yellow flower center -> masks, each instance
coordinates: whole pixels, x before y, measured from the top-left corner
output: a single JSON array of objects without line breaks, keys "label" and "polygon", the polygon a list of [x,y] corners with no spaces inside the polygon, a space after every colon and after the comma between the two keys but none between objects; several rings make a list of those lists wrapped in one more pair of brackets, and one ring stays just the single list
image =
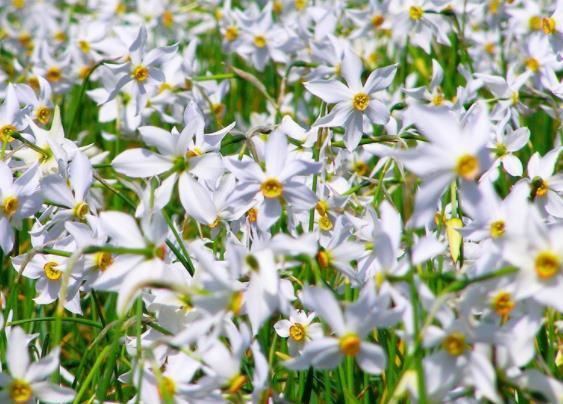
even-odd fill
[{"label": "yellow flower center", "polygon": [[455,169],[457,174],[464,179],[470,181],[475,179],[479,173],[480,167],[479,162],[475,156],[467,154],[458,157]]},{"label": "yellow flower center", "polygon": [[10,384],[8,388],[9,392],[9,396],[13,402],[18,403],[22,403],[26,402],[30,400],[32,396],[32,389],[30,385],[27,381],[18,379],[14,379]]},{"label": "yellow flower center", "polygon": [[366,176],[369,172],[369,165],[363,161],[357,161],[353,164],[352,169],[354,173],[360,176]]},{"label": "yellow flower center", "polygon": [[125,13],[126,9],[126,5],[121,2],[120,2],[116,5],[115,12],[116,14],[120,15],[124,13]]},{"label": "yellow flower center", "polygon": [[78,45],[81,51],[86,54],[90,51],[91,47],[89,42],[85,40],[80,40],[78,43]]},{"label": "yellow flower center", "polygon": [[300,323],[296,323],[292,325],[291,325],[289,329],[289,336],[295,341],[300,342],[304,340],[306,336],[306,331],[305,327],[301,324]]},{"label": "yellow flower center", "polygon": [[224,110],[224,105],[220,103],[212,103],[211,107],[212,111],[216,117],[220,117],[222,114]]},{"label": "yellow flower center", "polygon": [[534,266],[536,273],[540,279],[544,280],[548,280],[552,278],[559,272],[561,265],[561,261],[559,256],[552,251],[548,250],[544,250],[537,255],[535,259],[535,266]]},{"label": "yellow flower center", "polygon": [[12,5],[17,9],[22,9],[25,5],[25,0],[12,0]]},{"label": "yellow flower center", "polygon": [[505,222],[502,220],[498,220],[493,222],[490,224],[490,231],[491,237],[496,238],[498,238],[504,235],[505,231]]},{"label": "yellow flower center", "polygon": [[489,42],[485,44],[485,51],[489,54],[491,55],[494,54],[495,50],[495,44],[493,42]]},{"label": "yellow flower center", "polygon": [[13,125],[9,124],[7,124],[0,127],[0,141],[5,142],[11,142],[14,140],[12,136],[11,135],[16,132],[17,132],[17,128]]},{"label": "yellow flower center", "polygon": [[225,36],[226,40],[231,42],[238,38],[239,32],[238,34],[238,29],[235,25],[231,25],[227,27],[225,31]]},{"label": "yellow flower center", "polygon": [[325,216],[321,216],[318,223],[321,230],[325,231],[329,231],[333,228],[333,224],[328,215],[323,215]]},{"label": "yellow flower center", "polygon": [[75,207],[73,211],[74,214],[78,219],[83,220],[85,216],[89,211],[89,207],[87,203],[85,202],[79,202]]},{"label": "yellow flower center", "polygon": [[172,27],[174,22],[173,19],[173,14],[171,11],[167,10],[165,10],[162,15],[162,20],[163,24],[166,28],[170,28]]},{"label": "yellow flower center", "polygon": [[199,148],[195,147],[196,148],[191,149],[186,152],[186,157],[189,158],[197,157],[202,156],[203,152]]},{"label": "yellow flower center", "polygon": [[89,74],[91,70],[91,66],[87,65],[85,65],[79,68],[78,74],[81,79],[83,79]]},{"label": "yellow flower center", "polygon": [[307,0],[296,0],[294,1],[295,7],[296,9],[300,11],[304,9],[306,9],[305,8],[307,4]]},{"label": "yellow flower center", "polygon": [[459,356],[464,352],[467,347],[464,335],[458,332],[455,332],[445,337],[445,338],[442,342],[443,347],[450,355],[455,356]]},{"label": "yellow flower center", "polygon": [[358,93],[353,96],[352,104],[355,109],[362,112],[368,107],[369,103],[369,97],[367,94],[363,93]]},{"label": "yellow flower center", "polygon": [[432,101],[431,101],[434,106],[440,106],[443,104],[444,100],[444,99],[443,95],[439,94],[435,94],[437,95],[433,96]]},{"label": "yellow flower center", "polygon": [[498,0],[492,0],[489,4],[489,10],[491,14],[497,14],[500,6],[500,1]]},{"label": "yellow flower center", "polygon": [[328,212],[329,208],[329,204],[328,203],[326,200],[319,200],[316,205],[315,208],[317,211],[321,216],[325,216]]},{"label": "yellow flower center", "polygon": [[51,109],[46,106],[39,106],[41,107],[37,108],[36,113],[35,113],[37,121],[46,126],[49,122],[51,117]]},{"label": "yellow flower center", "polygon": [[113,262],[112,254],[106,251],[100,251],[95,254],[95,264],[98,268],[101,272],[105,271]]},{"label": "yellow flower center", "polygon": [[553,18],[549,17],[547,17],[542,19],[542,27],[545,34],[550,35],[554,33],[556,29],[556,22]]},{"label": "yellow flower center", "polygon": [[40,85],[37,76],[31,76],[27,81],[28,85],[34,89],[35,91],[39,91],[40,89]]},{"label": "yellow flower center", "polygon": [[319,264],[322,268],[327,268],[331,265],[332,259],[330,252],[325,250],[322,250],[318,252],[317,257]]},{"label": "yellow flower center", "polygon": [[257,219],[257,215],[258,213],[256,208],[250,208],[247,212],[247,216],[250,223],[255,223]]},{"label": "yellow flower center", "polygon": [[526,67],[533,72],[537,72],[539,70],[540,66],[540,64],[538,60],[532,57],[531,57],[526,60]]},{"label": "yellow flower center", "polygon": [[360,352],[361,341],[357,334],[353,333],[350,333],[340,337],[339,342],[340,349],[343,354],[347,356],[355,356]]},{"label": "yellow flower center", "polygon": [[255,46],[259,48],[263,48],[265,47],[267,42],[265,37],[262,35],[256,35],[254,38],[254,42]]},{"label": "yellow flower center", "polygon": [[176,391],[176,384],[173,379],[167,376],[162,376],[162,378],[161,382],[157,387],[158,394],[161,398],[163,397],[162,390],[164,390],[168,398],[172,398],[174,395]]},{"label": "yellow flower center", "polygon": [[149,70],[145,66],[139,65],[134,68],[132,75],[134,79],[140,82],[142,82],[148,79],[149,75]]},{"label": "yellow flower center", "polygon": [[57,269],[55,269],[59,266],[58,262],[54,261],[48,261],[48,262],[44,264],[43,269],[45,274],[48,279],[52,281],[56,281],[60,279],[62,275],[62,271]]},{"label": "yellow flower center", "polygon": [[2,209],[5,215],[9,218],[10,218],[16,213],[19,206],[19,201],[17,197],[15,196],[9,196],[4,199],[2,206]]},{"label": "yellow flower center", "polygon": [[273,2],[272,7],[273,12],[278,14],[282,12],[284,7],[283,2],[278,0],[277,0]]},{"label": "yellow flower center", "polygon": [[62,73],[60,69],[56,66],[52,66],[47,70],[46,75],[46,79],[50,82],[56,82],[60,81],[62,77]]},{"label": "yellow flower center", "polygon": [[411,6],[409,10],[409,16],[412,20],[417,21],[421,19],[424,13],[424,10],[419,6]]},{"label": "yellow flower center", "polygon": [[56,41],[61,42],[61,43],[65,41],[66,37],[66,35],[64,31],[56,31],[53,36]]},{"label": "yellow flower center", "polygon": [[498,315],[502,317],[507,318],[509,314],[514,308],[516,303],[512,299],[512,297],[510,293],[503,291],[499,291],[494,297],[492,301],[492,306],[495,311]]},{"label": "yellow flower center", "polygon": [[371,19],[371,21],[372,25],[376,28],[378,28],[384,23],[385,19],[382,15],[374,15]]},{"label": "yellow flower center", "polygon": [[280,197],[282,195],[283,187],[281,182],[275,178],[268,178],[262,183],[260,187],[261,191],[265,197],[271,199]]},{"label": "yellow flower center", "polygon": [[535,16],[530,17],[528,24],[529,24],[529,29],[535,31],[541,30],[542,28],[542,18],[539,16],[535,15]]},{"label": "yellow flower center", "polygon": [[242,375],[239,374],[232,378],[230,382],[229,381],[228,389],[229,393],[234,394],[236,394],[242,387],[246,382],[247,379],[246,376]]},{"label": "yellow flower center", "polygon": [[233,314],[237,315],[239,314],[242,307],[243,301],[243,294],[242,290],[237,292],[233,293],[230,299],[229,305],[229,309]]},{"label": "yellow flower center", "polygon": [[543,197],[547,194],[549,190],[549,186],[546,180],[540,177],[537,177],[533,179],[531,184],[532,188],[532,192],[534,197]]}]

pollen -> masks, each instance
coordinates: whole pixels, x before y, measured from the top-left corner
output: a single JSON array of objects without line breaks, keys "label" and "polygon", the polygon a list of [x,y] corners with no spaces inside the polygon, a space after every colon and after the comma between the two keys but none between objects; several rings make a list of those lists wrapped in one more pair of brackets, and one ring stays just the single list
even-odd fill
[{"label": "pollen", "polygon": [[292,325],[291,325],[289,329],[289,335],[291,339],[297,342],[301,342],[305,339],[306,335],[306,331],[305,327],[301,324],[300,323],[296,323]]},{"label": "pollen", "polygon": [[17,133],[17,129],[14,125],[8,124],[7,124],[0,127],[0,141],[3,142],[11,142],[14,140],[12,136],[16,131]]},{"label": "pollen", "polygon": [[423,17],[424,11],[421,6],[411,6],[409,10],[409,17],[414,21],[418,21]]},{"label": "pollen", "polygon": [[560,257],[550,250],[546,250],[539,252],[535,259],[534,268],[536,273],[541,280],[548,280],[554,277],[560,271],[561,267],[561,261]]},{"label": "pollen", "polygon": [[174,88],[169,83],[163,82],[159,87],[159,93],[163,93],[165,91],[170,91]]},{"label": "pollen", "polygon": [[503,291],[499,291],[493,298],[492,302],[492,306],[496,313],[501,317],[506,318],[514,308],[516,304],[512,298],[512,296],[509,292]]},{"label": "pollen", "polygon": [[514,91],[511,96],[512,105],[514,105],[518,104],[519,100],[519,93],[518,91]]},{"label": "pollen", "polygon": [[266,38],[262,35],[258,35],[254,36],[254,42],[255,46],[259,48],[263,48],[265,47],[267,42]]},{"label": "pollen", "polygon": [[46,106],[42,106],[38,107],[35,113],[35,114],[37,121],[43,125],[47,125],[49,123],[51,116],[52,112],[50,108]]},{"label": "pollen", "polygon": [[10,384],[8,388],[9,392],[9,396],[13,402],[18,403],[23,403],[27,402],[31,400],[32,394],[32,389],[30,385],[27,381],[18,379],[14,379]]},{"label": "pollen", "polygon": [[12,0],[12,5],[17,9],[21,9],[25,7],[25,0]]},{"label": "pollen", "polygon": [[60,279],[62,275],[62,271],[57,269],[59,263],[55,261],[48,261],[48,262],[44,264],[43,268],[45,275],[47,279],[52,281],[56,281]]},{"label": "pollen", "polygon": [[381,15],[377,14],[379,15],[374,15],[371,19],[371,21],[372,25],[376,28],[378,28],[382,26],[385,20],[385,18]]},{"label": "pollen", "polygon": [[369,96],[365,93],[358,93],[354,95],[352,102],[353,107],[357,110],[362,112],[366,110],[369,104]]},{"label": "pollen", "polygon": [[81,51],[85,54],[89,53],[91,49],[91,46],[89,42],[85,40],[80,40],[78,43],[78,45]]},{"label": "pollen", "polygon": [[203,155],[203,153],[200,148],[196,147],[192,149],[191,149],[186,152],[186,157],[189,158],[198,157]]},{"label": "pollen", "polygon": [[498,220],[493,222],[490,224],[490,231],[491,237],[496,239],[504,235],[505,231],[505,222],[502,220]]},{"label": "pollen", "polygon": [[542,26],[543,30],[546,35],[551,35],[555,33],[556,29],[556,20],[550,17],[547,17],[542,19]]},{"label": "pollen", "polygon": [[532,57],[531,57],[527,59],[525,63],[527,68],[531,71],[533,72],[537,72],[539,70],[540,66],[540,64],[538,60]]},{"label": "pollen", "polygon": [[3,200],[2,209],[5,215],[9,218],[11,218],[17,211],[19,207],[19,201],[17,197],[15,196],[8,196]]},{"label": "pollen", "polygon": [[357,355],[360,351],[361,341],[357,334],[353,333],[349,333],[341,337],[339,341],[340,350],[344,355],[353,357]]},{"label": "pollen", "polygon": [[142,82],[148,79],[149,75],[149,70],[145,66],[139,65],[134,68],[132,75],[133,78],[139,82]]},{"label": "pollen", "polygon": [[101,251],[97,253],[96,253],[94,258],[95,264],[99,270],[103,272],[104,271],[113,263],[113,259],[112,254],[106,251]]},{"label": "pollen", "polygon": [[220,218],[218,217],[216,217],[214,221],[210,224],[207,226],[212,229],[213,229],[217,227],[221,222]]},{"label": "pollen", "polygon": [[465,351],[467,347],[464,335],[458,332],[454,332],[445,337],[445,338],[442,342],[442,347],[452,356],[460,356]]},{"label": "pollen", "polygon": [[480,168],[479,162],[475,156],[466,154],[458,158],[455,169],[456,173],[465,180],[470,181],[474,180],[478,176]]},{"label": "pollen", "polygon": [[79,219],[83,220],[85,216],[89,211],[89,207],[87,203],[82,201],[82,202],[77,203],[73,211],[74,216]]},{"label": "pollen", "polygon": [[283,185],[278,179],[274,178],[268,178],[262,183],[260,187],[261,191],[265,197],[271,199],[278,198],[282,195],[283,189]]},{"label": "pollen", "polygon": [[52,66],[47,70],[46,75],[46,79],[50,82],[54,83],[60,81],[62,77],[62,73],[60,69],[56,66]]},{"label": "pollen", "polygon": [[231,42],[237,39],[239,34],[237,26],[231,25],[227,27],[225,31],[225,39],[230,42]]}]

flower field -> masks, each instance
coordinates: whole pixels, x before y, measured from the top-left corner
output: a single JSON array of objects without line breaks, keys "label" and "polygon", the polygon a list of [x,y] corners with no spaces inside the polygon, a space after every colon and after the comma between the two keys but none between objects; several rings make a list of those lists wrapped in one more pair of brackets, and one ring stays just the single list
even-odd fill
[{"label": "flower field", "polygon": [[0,0],[0,403],[168,403],[563,403],[563,0],[67,0]]}]

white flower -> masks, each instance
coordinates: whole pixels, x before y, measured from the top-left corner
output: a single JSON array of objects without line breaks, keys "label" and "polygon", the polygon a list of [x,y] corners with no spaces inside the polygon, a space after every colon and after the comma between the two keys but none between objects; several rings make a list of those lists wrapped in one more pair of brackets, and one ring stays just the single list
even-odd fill
[{"label": "white flower", "polygon": [[9,372],[0,373],[0,403],[25,403],[38,400],[50,403],[59,403],[72,401],[74,397],[74,391],[69,388],[53,384],[45,380],[59,367],[59,348],[55,349],[39,361],[31,363],[27,345],[28,338],[20,327],[13,327],[8,336],[8,346],[6,352],[6,356]]}]

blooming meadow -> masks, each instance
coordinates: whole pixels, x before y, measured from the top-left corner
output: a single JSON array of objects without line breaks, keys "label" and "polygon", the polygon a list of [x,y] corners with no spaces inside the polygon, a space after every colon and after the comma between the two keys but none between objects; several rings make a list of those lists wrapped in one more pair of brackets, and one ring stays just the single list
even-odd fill
[{"label": "blooming meadow", "polygon": [[0,403],[224,403],[563,403],[563,125],[563,1],[541,0],[201,0],[0,0]]}]

